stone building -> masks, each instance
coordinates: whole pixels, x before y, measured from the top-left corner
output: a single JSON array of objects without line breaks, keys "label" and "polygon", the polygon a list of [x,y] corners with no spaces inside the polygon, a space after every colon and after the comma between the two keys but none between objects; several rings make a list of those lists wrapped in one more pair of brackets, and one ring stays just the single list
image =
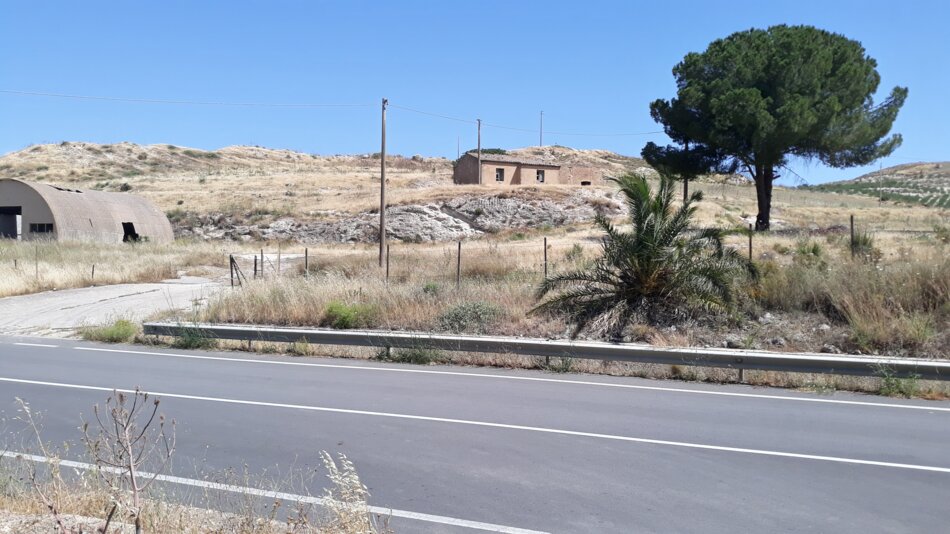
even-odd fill
[{"label": "stone building", "polygon": [[131,194],[71,189],[44,183],[34,183],[13,179],[0,179],[0,237],[21,240],[35,240],[86,241],[106,243],[116,243],[134,241],[146,241],[164,243],[173,241],[174,237],[171,225],[166,215],[147,199]]},{"label": "stone building", "polygon": [[[591,185],[601,178],[600,173],[592,167],[578,166],[564,166],[541,160],[507,155],[481,154],[482,184],[499,186],[557,184]],[[479,184],[479,172],[478,157],[476,153],[468,152],[457,161],[453,174],[453,181],[457,184]]]}]

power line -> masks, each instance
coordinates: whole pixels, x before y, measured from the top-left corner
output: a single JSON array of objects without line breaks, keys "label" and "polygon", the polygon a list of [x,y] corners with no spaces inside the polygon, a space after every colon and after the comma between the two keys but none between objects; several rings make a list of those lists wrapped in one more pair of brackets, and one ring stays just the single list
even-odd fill
[{"label": "power line", "polygon": [[392,108],[396,108],[415,113],[449,120],[466,123],[472,124],[476,124],[478,122],[475,120],[470,120],[429,112],[415,109],[407,107],[394,104],[390,104],[389,107]]},{"label": "power line", "polygon": [[[608,137],[635,136],[650,135],[664,133],[663,131],[656,131],[629,133],[588,133],[553,131],[545,131],[549,134],[573,136]],[[397,108],[415,113],[469,124],[476,124],[477,120],[470,120],[407,107],[394,104],[390,104],[390,108]],[[531,133],[537,133],[538,129],[523,128],[482,122],[483,126],[499,129]]]},{"label": "power line", "polygon": [[371,107],[371,104],[329,104],[307,103],[280,103],[246,102],[206,101],[184,100],[152,99],[68,94],[0,89],[0,93],[27,96],[36,96],[85,100],[137,103],[186,105],[245,107],[301,108],[360,108]]}]

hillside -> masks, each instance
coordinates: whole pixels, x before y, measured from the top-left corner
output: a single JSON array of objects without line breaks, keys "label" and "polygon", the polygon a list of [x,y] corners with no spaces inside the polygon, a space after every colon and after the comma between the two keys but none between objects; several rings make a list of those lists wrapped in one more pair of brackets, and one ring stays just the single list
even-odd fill
[{"label": "hillside", "polygon": [[[377,235],[379,175],[379,155],[314,155],[287,150],[235,145],[210,152],[174,145],[98,144],[79,142],[32,146],[0,157],[0,176],[87,189],[133,192],[150,199],[169,215],[179,236],[212,239],[256,240],[293,239],[309,242],[347,242],[372,241]],[[503,189],[487,186],[459,186],[452,184],[452,161],[443,157],[387,156],[387,198],[393,238],[409,241],[442,241],[522,229],[572,227],[589,223],[596,212],[620,216],[624,205],[613,186],[606,182],[583,188],[555,184],[520,186]],[[891,225],[900,220],[900,229],[931,229],[944,219],[930,210],[915,210],[869,197],[827,192],[776,188],[772,223],[777,230],[813,230],[846,224],[842,208],[868,211],[858,216],[861,221]],[[691,186],[707,195],[699,210],[700,223],[726,227],[747,226],[755,214],[755,191],[746,181],[710,177]],[[580,150],[559,146],[513,149],[507,153],[565,164],[593,166],[608,177],[649,168],[642,160],[602,150]]]},{"label": "hillside", "polygon": [[821,191],[867,195],[885,201],[895,201],[940,208],[950,208],[950,162],[907,163],[866,174],[851,180],[822,184],[810,188]]}]

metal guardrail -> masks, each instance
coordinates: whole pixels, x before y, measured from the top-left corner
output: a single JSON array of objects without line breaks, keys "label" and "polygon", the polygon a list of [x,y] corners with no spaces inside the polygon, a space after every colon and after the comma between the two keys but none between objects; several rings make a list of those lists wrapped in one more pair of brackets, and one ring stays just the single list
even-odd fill
[{"label": "metal guardrail", "polygon": [[193,335],[214,339],[287,343],[304,342],[311,344],[389,348],[425,348],[451,351],[497,353],[547,357],[563,357],[630,362],[792,372],[869,376],[915,377],[936,380],[950,380],[950,360],[899,358],[848,355],[794,354],[747,350],[696,348],[661,348],[647,345],[505,337],[435,334],[415,332],[286,328],[237,325],[144,323],[144,334],[175,337]]}]

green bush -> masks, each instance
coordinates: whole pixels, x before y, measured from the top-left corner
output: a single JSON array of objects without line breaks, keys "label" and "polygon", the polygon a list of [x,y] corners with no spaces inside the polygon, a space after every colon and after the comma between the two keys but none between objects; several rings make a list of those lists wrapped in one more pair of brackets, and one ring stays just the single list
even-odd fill
[{"label": "green bush", "polygon": [[851,250],[855,257],[868,261],[875,262],[879,261],[883,255],[875,246],[875,239],[872,233],[866,231],[860,231],[855,233],[851,246]]},{"label": "green bush", "polygon": [[197,328],[189,328],[184,330],[180,336],[176,337],[172,344],[174,348],[194,350],[211,349],[217,347],[217,341],[209,337],[201,330]]},{"label": "green bush", "polygon": [[478,301],[458,304],[446,310],[439,316],[438,321],[440,329],[457,333],[467,332],[481,334],[502,315],[501,309],[494,304]]},{"label": "green bush", "polygon": [[423,294],[430,296],[436,296],[440,294],[442,290],[441,286],[437,283],[433,282],[427,282],[423,285],[422,290]]},{"label": "green bush", "polygon": [[327,304],[321,324],[327,326],[338,329],[344,329],[365,328],[374,324],[378,313],[376,308],[370,305],[362,304],[346,304],[338,301],[334,301]]},{"label": "green bush", "polygon": [[89,341],[96,341],[110,343],[114,343],[131,342],[138,332],[138,326],[128,320],[121,319],[116,321],[111,325],[83,328],[81,331],[82,338]]}]

